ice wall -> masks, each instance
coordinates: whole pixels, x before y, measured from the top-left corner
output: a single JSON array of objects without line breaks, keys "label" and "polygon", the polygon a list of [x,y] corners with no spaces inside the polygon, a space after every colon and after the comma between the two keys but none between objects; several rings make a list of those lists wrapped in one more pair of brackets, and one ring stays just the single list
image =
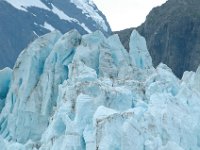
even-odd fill
[{"label": "ice wall", "polygon": [[200,150],[200,113],[199,68],[196,72],[186,72],[180,81],[165,64],[160,64],[157,68],[153,68],[151,58],[147,49],[145,39],[139,35],[137,31],[133,31],[130,42],[130,49],[129,54],[123,47],[117,35],[107,38],[99,31],[82,36],[75,30],[73,30],[63,35],[56,31],[39,38],[35,41],[26,49],[20,55],[13,70],[13,75],[11,83],[4,107],[0,116],[0,146],[5,149],[34,150],[118,150]]}]

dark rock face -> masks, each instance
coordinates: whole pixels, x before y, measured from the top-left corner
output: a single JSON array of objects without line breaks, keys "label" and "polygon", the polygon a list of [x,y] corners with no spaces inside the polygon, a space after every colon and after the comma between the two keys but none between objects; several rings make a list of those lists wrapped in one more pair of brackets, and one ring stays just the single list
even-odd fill
[{"label": "dark rock face", "polygon": [[[28,46],[28,44],[38,37],[47,33],[51,30],[47,27],[45,27],[45,23],[49,24],[49,25],[63,33],[75,28],[82,34],[88,33],[88,29],[91,31],[101,30],[105,35],[111,34],[111,30],[109,25],[104,15],[99,11],[95,5],[92,5],[94,12],[99,14],[101,21],[103,20],[105,24],[103,27],[102,22],[98,22],[87,13],[84,13],[84,11],[69,0],[39,0],[49,9],[44,9],[40,7],[33,6],[25,8],[26,11],[18,9],[6,0],[0,0],[0,69],[6,67],[10,67],[12,68],[19,54],[22,50]],[[61,12],[65,14],[73,20],[69,20],[60,18],[59,13]],[[56,8],[58,13],[56,13],[51,9]],[[106,26],[107,30],[104,27]],[[26,2],[29,3],[29,1]]]},{"label": "dark rock face", "polygon": [[[137,29],[140,33],[142,35],[146,38],[148,48],[152,57],[154,66],[157,66],[161,62],[162,62],[168,65],[178,77],[181,77],[184,71],[189,70],[195,71],[200,63],[200,10],[199,12],[200,6],[200,0],[168,0],[166,3],[159,7],[154,8],[147,17],[146,21],[140,26]],[[126,48],[128,48],[127,41],[130,36],[132,29],[127,29],[122,31],[117,32]]]}]

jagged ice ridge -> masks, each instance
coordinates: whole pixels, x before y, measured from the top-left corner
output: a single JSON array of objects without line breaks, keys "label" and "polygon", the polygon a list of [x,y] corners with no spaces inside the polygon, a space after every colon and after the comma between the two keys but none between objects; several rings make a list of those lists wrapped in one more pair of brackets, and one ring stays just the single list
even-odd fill
[{"label": "jagged ice ridge", "polygon": [[156,69],[152,65],[152,61],[146,46],[146,41],[134,30],[131,35],[129,53],[124,49],[117,35],[107,38],[99,31],[81,36],[75,29],[63,35],[59,31],[55,31],[38,38],[23,51],[18,58],[13,71],[6,69],[0,72],[0,84],[0,96],[2,110],[0,116],[0,148],[7,150],[106,150],[200,150],[200,108],[200,68],[196,72],[186,72],[180,81],[165,64],[160,64]]}]

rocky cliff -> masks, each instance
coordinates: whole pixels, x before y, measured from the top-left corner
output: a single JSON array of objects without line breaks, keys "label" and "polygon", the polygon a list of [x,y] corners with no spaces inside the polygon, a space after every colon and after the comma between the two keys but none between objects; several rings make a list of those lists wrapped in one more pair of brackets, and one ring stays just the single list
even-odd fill
[{"label": "rocky cliff", "polygon": [[[196,70],[200,62],[200,18],[200,14],[199,10],[200,6],[200,0],[168,0],[166,3],[159,7],[154,8],[147,17],[145,22],[140,26],[137,29],[141,35],[143,35],[146,39],[148,48],[153,59],[154,66],[156,66],[161,62],[162,62],[168,65],[178,77],[181,77],[184,71],[189,70]],[[127,42],[133,29],[127,29],[122,31],[116,32],[118,33],[123,44],[128,48],[128,44]]]}]

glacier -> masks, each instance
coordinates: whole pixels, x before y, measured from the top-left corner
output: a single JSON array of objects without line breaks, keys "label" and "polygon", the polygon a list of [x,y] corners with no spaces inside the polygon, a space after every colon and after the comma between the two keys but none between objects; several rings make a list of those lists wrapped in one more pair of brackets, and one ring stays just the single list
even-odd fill
[{"label": "glacier", "polygon": [[11,69],[7,67],[7,68],[2,69],[4,70],[0,70],[0,111],[1,113],[3,106],[4,108],[5,103],[5,99],[7,95],[10,85],[10,83],[12,76],[12,69]]},{"label": "glacier", "polygon": [[0,146],[2,150],[115,150],[200,150],[200,67],[194,72],[185,72],[182,79],[177,78],[169,67],[162,63],[155,68],[152,66],[152,60],[147,48],[145,39],[135,30],[132,32],[129,47],[129,52],[123,47],[117,35],[106,37],[99,31],[84,35],[79,34],[77,30],[72,30],[63,35],[57,30],[40,37],[23,50],[18,58],[13,70],[6,68],[0,72],[0,97],[1,103],[0,126]]}]

